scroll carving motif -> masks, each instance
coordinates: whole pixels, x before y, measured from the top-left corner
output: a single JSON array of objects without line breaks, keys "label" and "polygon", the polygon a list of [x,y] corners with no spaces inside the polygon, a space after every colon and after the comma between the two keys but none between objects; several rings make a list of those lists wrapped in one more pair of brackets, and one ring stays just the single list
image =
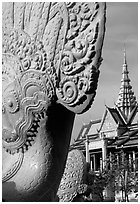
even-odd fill
[{"label": "scroll carving motif", "polygon": [[94,98],[97,86],[99,71],[98,69],[101,62],[102,61],[101,54],[97,48],[101,49],[103,41],[101,39],[101,35],[103,38],[103,33],[104,27],[100,29],[104,23],[104,19],[99,19],[101,6],[99,3],[69,3],[65,6],[67,6],[67,10],[69,18],[68,19],[67,33],[66,35],[65,42],[60,64],[60,71],[61,79],[57,90],[57,94],[59,101],[69,109],[77,113],[83,112],[87,109],[83,106],[80,110],[77,107],[82,104],[87,100],[86,94],[93,94],[92,98]]},{"label": "scroll carving motif", "polygon": [[43,111],[46,112],[50,102],[50,98],[53,98],[54,88],[50,79],[48,75],[43,75],[39,72],[35,70],[29,70],[24,73],[23,66],[19,61],[9,54],[5,54],[3,57],[3,110],[2,108],[3,114],[4,125],[3,130],[3,147],[11,153],[17,152],[21,150],[22,152],[26,151],[31,144],[35,137],[37,132],[37,128],[39,127],[39,116]]}]

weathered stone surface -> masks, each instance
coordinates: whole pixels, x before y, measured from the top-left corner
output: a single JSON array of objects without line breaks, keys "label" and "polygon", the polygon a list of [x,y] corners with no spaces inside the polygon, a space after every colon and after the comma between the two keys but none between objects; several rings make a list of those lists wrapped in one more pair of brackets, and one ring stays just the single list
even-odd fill
[{"label": "weathered stone surface", "polygon": [[69,2],[65,3],[31,2],[9,2],[2,4],[3,17],[2,28],[2,47],[3,51],[2,62],[3,93],[2,114],[3,168],[3,199],[7,201],[53,201],[59,185],[64,169],[68,151],[75,113],[81,113],[87,110],[90,106],[94,98],[96,91],[101,60],[101,54],[105,29],[105,3],[80,3]]},{"label": "weathered stone surface", "polygon": [[73,150],[69,152],[68,156],[64,173],[62,178],[61,181],[57,194],[59,198],[59,202],[72,202],[75,198],[75,202],[78,196],[84,194],[87,190],[86,178],[87,170],[86,160],[81,150]]}]

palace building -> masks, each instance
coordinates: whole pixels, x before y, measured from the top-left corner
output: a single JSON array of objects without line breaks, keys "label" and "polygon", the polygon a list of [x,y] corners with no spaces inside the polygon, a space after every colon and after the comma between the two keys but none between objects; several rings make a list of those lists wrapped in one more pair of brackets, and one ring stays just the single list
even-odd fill
[{"label": "palace building", "polygon": [[90,163],[90,169],[96,172],[104,168],[107,157],[111,159],[113,154],[117,155],[117,159],[119,163],[120,152],[121,154],[122,150],[127,156],[129,161],[132,165],[132,169],[137,172],[138,167],[137,163],[138,159],[138,119],[137,115],[138,109],[138,104],[136,98],[132,89],[131,82],[129,76],[128,67],[126,57],[126,53],[124,49],[124,58],[121,83],[118,99],[113,108],[105,106],[105,110],[101,119],[92,121],[85,125],[83,125],[76,140],[74,142],[70,147],[70,149],[78,149],[82,150],[86,157],[86,161]]}]

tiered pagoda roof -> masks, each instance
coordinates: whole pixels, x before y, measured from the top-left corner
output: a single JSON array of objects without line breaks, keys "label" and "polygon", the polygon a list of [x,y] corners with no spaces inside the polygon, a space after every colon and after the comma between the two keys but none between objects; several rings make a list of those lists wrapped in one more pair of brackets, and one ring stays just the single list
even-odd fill
[{"label": "tiered pagoda roof", "polygon": [[130,83],[128,68],[126,57],[126,52],[124,49],[124,61],[123,65],[122,76],[120,90],[118,99],[116,104],[117,106],[122,112],[125,118],[128,119],[131,114],[134,108],[135,109],[137,107],[137,103],[136,98],[134,95],[134,92],[132,91],[132,87]]}]

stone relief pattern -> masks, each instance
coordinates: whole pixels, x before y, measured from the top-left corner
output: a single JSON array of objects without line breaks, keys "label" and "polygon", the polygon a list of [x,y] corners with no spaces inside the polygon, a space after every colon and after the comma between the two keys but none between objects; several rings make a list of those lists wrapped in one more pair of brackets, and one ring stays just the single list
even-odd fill
[{"label": "stone relief pattern", "polygon": [[[56,78],[56,73],[52,63],[47,61],[47,55],[44,49],[44,45],[41,41],[37,41],[34,35],[33,28],[30,36],[24,31],[23,26],[24,12],[26,3],[18,3],[14,5],[16,10],[20,12],[14,13],[15,17],[14,25],[15,29],[11,26],[12,22],[11,21],[7,22],[9,17],[11,20],[11,4],[5,4],[8,10],[3,10],[7,13],[3,16],[4,18],[6,14],[6,19],[3,19],[3,25],[10,25],[3,29],[3,68],[2,72],[3,76],[3,106],[2,110],[5,117],[10,118],[16,120],[18,115],[19,117],[14,126],[12,131],[7,127],[3,129],[3,146],[8,152],[13,153],[20,151],[25,152],[32,144],[36,136],[39,125],[39,119],[41,118],[41,114],[48,109],[48,105],[53,98],[55,94]],[[31,23],[36,22],[36,21],[31,18]],[[39,4],[35,5],[33,3],[32,7],[37,6],[37,9]],[[36,17],[34,12],[31,16]],[[32,27],[37,28],[37,25],[33,25]],[[29,25],[26,26],[30,29]]]},{"label": "stone relief pattern", "polygon": [[[99,3],[76,3],[72,2],[66,3],[22,3],[11,3],[4,4],[6,7],[3,22],[3,53],[5,53],[3,60],[3,78],[10,80],[8,84],[4,85],[4,94],[3,113],[9,114],[9,118],[17,112],[23,112],[23,117],[16,121],[16,126],[9,136],[11,131],[5,128],[3,131],[4,147],[10,152],[14,152],[16,148],[18,151],[23,144],[22,152],[26,149],[27,143],[27,137],[25,134],[32,125],[34,118],[33,116],[35,112],[42,111],[42,108],[47,110],[48,106],[44,108],[46,101],[52,101],[56,99],[56,93],[59,101],[72,111],[76,112],[76,105],[82,104],[86,99],[85,94],[91,93],[95,94],[99,72],[98,69],[101,59],[101,55],[96,48],[96,44],[99,40],[100,17],[98,20]],[[5,144],[16,142],[15,149],[12,144]],[[11,85],[13,83],[13,90],[10,89]],[[43,16],[45,11],[46,18]],[[13,75],[11,80],[9,76]],[[13,63],[12,67],[8,66]],[[30,108],[26,107],[30,104]],[[14,134],[16,130],[18,134]],[[19,134],[21,138],[19,140]]]},{"label": "stone relief pattern", "polygon": [[82,152],[78,150],[71,150],[73,151],[69,152],[68,156],[64,173],[62,178],[61,181],[57,194],[59,198],[59,202],[71,202],[77,195],[78,194],[83,194],[85,193],[87,189],[87,185],[83,182],[85,182],[85,178],[86,166],[85,158]]},{"label": "stone relief pattern", "polygon": [[[40,120],[47,110],[51,99],[53,95],[53,89],[52,82],[46,73],[43,77],[40,72],[35,71],[33,67],[34,63],[27,62],[28,66],[24,66],[29,70],[25,72],[23,64],[15,59],[11,56],[6,53],[3,57],[3,107],[2,109],[4,117],[6,121],[10,119],[10,127],[3,127],[3,147],[11,153],[20,152],[18,151],[24,152],[31,146],[38,131],[39,125]],[[40,63],[34,67],[40,67]],[[53,76],[52,79],[53,81]],[[12,125],[12,130],[11,128]]]},{"label": "stone relief pattern", "polygon": [[[52,162],[47,158],[50,153],[51,145],[47,149],[47,137],[45,143],[37,141],[40,135],[41,121],[47,119],[48,115],[48,107],[54,102],[61,103],[73,112],[77,112],[76,107],[83,103],[86,99],[85,94],[89,94],[93,93],[94,98],[99,73],[98,68],[101,61],[101,51],[104,34],[104,13],[102,8],[100,13],[100,3],[52,3],[42,2],[38,3],[32,2],[28,3],[24,2],[3,3],[2,46],[3,55],[2,64],[3,92],[3,101],[2,105],[3,121],[2,140],[7,162],[13,160],[11,168],[4,172],[3,181],[4,182],[12,178],[14,182],[17,182],[20,188],[18,171],[24,172],[23,168],[29,169],[27,160],[38,163],[37,156],[32,150],[28,159],[27,156],[32,147],[37,149],[39,143],[43,168],[35,176],[31,174],[29,178],[26,174],[24,177],[27,182],[24,181],[25,188],[29,184],[28,192],[36,190],[36,186],[47,180],[45,173],[49,167],[47,166]],[[19,154],[24,155],[23,159],[14,156]],[[85,106],[83,110],[81,106],[81,112],[85,111]],[[29,185],[32,181],[35,185]]]},{"label": "stone relief pattern", "polygon": [[86,100],[85,94],[93,92],[95,96],[95,91],[96,91],[99,72],[98,68],[101,62],[101,54],[96,48],[97,44],[100,39],[101,35],[100,28],[102,23],[101,19],[98,19],[99,11],[100,7],[99,3],[80,3],[68,2],[66,3],[68,15],[68,24],[67,28],[68,28],[65,40],[64,47],[61,58],[60,67],[61,78],[57,92],[58,97],[62,103],[71,110],[76,111],[76,106],[83,103],[84,100]]}]

